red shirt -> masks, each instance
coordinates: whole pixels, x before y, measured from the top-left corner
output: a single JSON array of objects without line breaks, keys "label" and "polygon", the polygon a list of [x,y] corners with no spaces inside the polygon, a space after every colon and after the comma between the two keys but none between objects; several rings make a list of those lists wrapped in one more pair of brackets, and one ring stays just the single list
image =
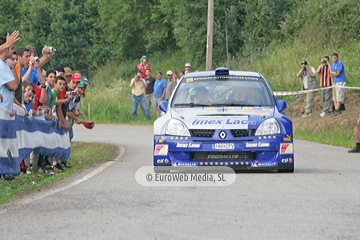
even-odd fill
[{"label": "red shirt", "polygon": [[34,89],[36,97],[37,98],[36,101],[33,106],[32,109],[37,110],[39,105],[41,106],[42,104],[41,105],[39,101],[41,97],[41,89],[42,91],[41,87],[34,85]]},{"label": "red shirt", "polygon": [[137,70],[141,71],[142,75],[142,78],[145,78],[146,76],[146,69],[150,69],[150,65],[148,64],[142,65],[144,64],[139,63],[139,65],[138,63],[136,67],[137,69]]}]

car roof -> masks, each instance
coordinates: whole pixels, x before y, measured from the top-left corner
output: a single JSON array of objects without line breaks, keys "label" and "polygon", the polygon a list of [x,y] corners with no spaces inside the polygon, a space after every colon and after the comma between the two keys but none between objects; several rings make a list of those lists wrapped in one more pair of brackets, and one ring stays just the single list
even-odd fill
[{"label": "car roof", "polygon": [[[229,73],[229,75],[241,76],[256,77],[262,77],[260,73],[259,72],[243,71],[236,71],[230,70]],[[213,71],[207,71],[193,72],[185,74],[184,77],[193,77],[210,76],[214,76],[215,74],[215,70]]]}]

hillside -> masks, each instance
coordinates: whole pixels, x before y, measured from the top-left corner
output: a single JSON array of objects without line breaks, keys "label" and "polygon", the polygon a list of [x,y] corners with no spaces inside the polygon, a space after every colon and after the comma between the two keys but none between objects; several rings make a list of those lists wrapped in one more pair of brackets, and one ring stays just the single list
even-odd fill
[{"label": "hillside", "polygon": [[300,138],[324,143],[352,148],[354,146],[355,142],[354,130],[357,119],[360,113],[359,108],[360,99],[359,94],[355,93],[347,92],[345,96],[345,104],[346,110],[339,115],[335,116],[330,115],[323,117],[318,116],[322,112],[321,103],[321,93],[317,93],[314,99],[313,112],[311,116],[303,118],[301,112],[304,106],[304,97],[302,96],[298,100],[288,101],[289,106],[285,111],[286,115],[292,119],[293,121],[294,134],[295,138]]}]

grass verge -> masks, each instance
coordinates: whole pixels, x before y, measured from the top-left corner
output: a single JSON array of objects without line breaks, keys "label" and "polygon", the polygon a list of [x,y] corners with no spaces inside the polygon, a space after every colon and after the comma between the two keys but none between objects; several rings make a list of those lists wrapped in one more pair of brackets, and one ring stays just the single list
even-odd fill
[{"label": "grass verge", "polygon": [[40,191],[49,184],[61,179],[63,179],[72,174],[86,167],[90,166],[96,162],[103,162],[109,160],[114,159],[118,153],[117,146],[115,145],[100,143],[85,143],[73,142],[71,148],[71,153],[69,161],[73,168],[67,169],[61,173],[57,173],[49,177],[45,176],[44,173],[20,174],[15,180],[9,181],[0,180],[0,204],[8,203],[16,197],[23,194],[36,191]]},{"label": "grass verge", "polygon": [[296,129],[294,132],[294,138],[299,139],[305,140],[337,146],[353,148],[355,144],[355,139],[353,129],[339,129],[341,128],[333,129],[322,129],[318,131],[314,131],[310,129],[306,128],[302,129]]}]

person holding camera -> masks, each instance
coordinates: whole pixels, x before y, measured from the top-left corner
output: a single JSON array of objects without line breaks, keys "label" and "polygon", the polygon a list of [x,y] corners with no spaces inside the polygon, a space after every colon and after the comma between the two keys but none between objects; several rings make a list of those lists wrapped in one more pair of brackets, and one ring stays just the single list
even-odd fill
[{"label": "person holding camera", "polygon": [[[323,56],[325,57],[321,60],[321,64],[318,68],[316,72],[320,75],[320,87],[331,87],[332,83],[330,73],[329,57],[327,56]],[[326,89],[322,89],[322,102],[323,112],[319,115],[322,117],[329,115],[330,113],[329,109],[330,107],[332,96],[332,88],[328,88]]]},{"label": "person holding camera", "polygon": [[137,113],[138,105],[139,103],[141,107],[147,120],[150,120],[150,115],[149,110],[146,104],[145,94],[145,90],[147,86],[146,82],[145,81],[141,76],[142,72],[139,70],[137,70],[135,77],[131,80],[130,84],[130,88],[132,88],[132,120],[135,120],[137,117]]},{"label": "person holding camera", "polygon": [[141,77],[144,78],[146,77],[146,69],[150,69],[150,65],[145,63],[148,61],[147,60],[147,58],[144,54],[140,60],[140,62],[141,63],[137,64],[136,69],[141,72]]},{"label": "person holding camera", "polygon": [[[296,75],[299,78],[301,78],[302,86],[302,90],[307,90],[316,89],[318,85],[317,84],[316,73],[314,68],[310,66],[309,67],[307,63],[305,60],[301,62],[302,67],[300,70]],[[312,91],[307,93],[306,92],[305,105],[305,111],[303,116],[301,117],[307,117],[311,115],[312,113],[312,105],[315,94],[316,93]]]}]

